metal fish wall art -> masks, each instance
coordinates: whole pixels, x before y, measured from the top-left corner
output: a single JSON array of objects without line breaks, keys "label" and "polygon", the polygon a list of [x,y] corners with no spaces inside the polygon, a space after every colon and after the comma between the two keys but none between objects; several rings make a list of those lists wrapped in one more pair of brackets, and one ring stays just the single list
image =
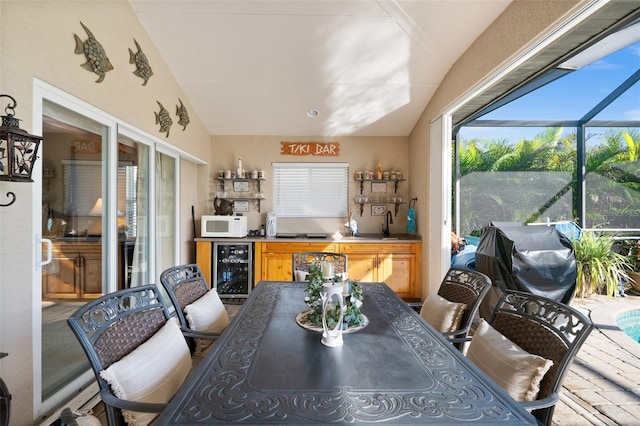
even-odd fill
[{"label": "metal fish wall art", "polygon": [[190,121],[188,112],[186,108],[180,98],[179,99],[180,105],[176,105],[176,114],[179,119],[178,124],[183,126],[183,131],[187,129],[186,128]]},{"label": "metal fish wall art", "polygon": [[155,123],[160,125],[159,132],[163,133],[166,132],[166,137],[170,136],[169,135],[170,128],[173,123],[169,113],[159,101],[156,101],[160,108],[159,112],[155,112]]},{"label": "metal fish wall art", "polygon": [[138,51],[134,52],[130,47],[129,49],[130,57],[129,64],[136,64],[136,69],[133,74],[143,79],[144,81],[142,85],[145,86],[150,78],[153,74],[153,72],[149,64],[146,56],[143,52],[138,42],[134,38],[134,42]]},{"label": "metal fish wall art", "polygon": [[104,80],[106,73],[114,68],[106,54],[104,49],[91,32],[81,21],[80,23],[89,37],[83,42],[79,36],[74,33],[76,43],[75,54],[84,54],[87,62],[81,65],[84,68],[98,75],[99,77],[96,83],[100,83]]}]

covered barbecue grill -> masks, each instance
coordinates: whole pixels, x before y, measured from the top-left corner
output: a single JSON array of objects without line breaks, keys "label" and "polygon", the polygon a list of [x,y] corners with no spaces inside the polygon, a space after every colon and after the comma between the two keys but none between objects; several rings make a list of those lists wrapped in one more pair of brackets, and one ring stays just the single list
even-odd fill
[{"label": "covered barbecue grill", "polygon": [[483,233],[475,254],[475,268],[491,278],[493,286],[480,309],[480,316],[488,318],[494,305],[503,289],[518,290],[542,296],[567,304],[572,299],[576,283],[577,269],[573,246],[570,240],[553,226],[528,226],[517,224],[493,224],[483,229]]}]

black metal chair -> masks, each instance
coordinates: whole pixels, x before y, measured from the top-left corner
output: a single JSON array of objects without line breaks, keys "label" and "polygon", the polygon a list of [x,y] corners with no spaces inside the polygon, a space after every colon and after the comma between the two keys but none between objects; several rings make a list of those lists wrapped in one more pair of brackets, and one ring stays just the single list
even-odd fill
[{"label": "black metal chair", "polygon": [[[198,344],[198,340],[202,339],[206,341],[214,341],[220,336],[221,332],[214,332],[198,331],[191,328],[187,316],[186,310],[188,306],[194,303],[209,293],[210,289],[200,269],[197,264],[186,264],[169,268],[162,272],[160,276],[160,280],[162,285],[166,291],[174,307],[183,332],[187,337],[191,351],[197,356],[199,356],[203,347]],[[208,295],[215,299],[212,303],[217,305],[218,310],[223,309],[218,313],[226,318],[218,318],[225,326],[228,322],[228,316],[219,297],[215,298],[216,294]],[[215,313],[216,306],[211,306],[212,313]]]},{"label": "black metal chair", "polygon": [[536,401],[521,402],[538,420],[541,424],[551,425],[555,405],[559,399],[563,379],[576,355],[593,328],[592,322],[584,315],[577,310],[560,302],[532,294],[510,290],[505,290],[488,323],[497,331],[527,352],[553,361],[553,365],[547,372],[540,383],[540,388]]},{"label": "black metal chair", "polygon": [[308,272],[311,265],[316,264],[320,264],[323,262],[330,262],[334,264],[334,273],[337,275],[347,273],[347,255],[343,254],[327,252],[301,252],[297,253],[294,253],[292,257],[292,281],[299,281],[296,276],[296,270],[304,273]]},{"label": "black metal chair", "polygon": [[[491,287],[492,283],[488,276],[480,272],[473,270],[457,268],[451,267],[443,279],[437,294],[447,300],[453,302],[467,305],[463,312],[459,327],[456,331],[442,333],[444,337],[451,339],[454,345],[460,350],[462,350],[465,340],[472,328],[473,322],[482,301]],[[421,303],[409,303],[419,313],[423,304]]]},{"label": "black metal chair", "polygon": [[[125,424],[122,410],[150,413],[160,413],[167,404],[132,401],[121,399],[117,397],[101,374],[105,370],[128,355],[147,341],[163,327],[171,317],[170,313],[156,285],[148,285],[121,290],[96,299],[86,304],[75,312],[67,321],[74,334],[75,334],[88,358],[99,386],[101,398],[104,404],[109,426]],[[181,340],[184,344],[184,350],[188,355],[187,341]]]}]

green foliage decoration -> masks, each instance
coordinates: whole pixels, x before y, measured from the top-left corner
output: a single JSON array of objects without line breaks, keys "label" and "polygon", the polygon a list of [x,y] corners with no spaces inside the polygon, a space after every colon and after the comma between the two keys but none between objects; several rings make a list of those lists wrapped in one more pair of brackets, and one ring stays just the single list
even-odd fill
[{"label": "green foliage decoration", "polygon": [[[307,277],[307,286],[305,291],[309,294],[305,297],[305,301],[311,309],[307,319],[317,327],[322,327],[322,304],[321,295],[325,281],[322,276],[322,271],[319,265],[314,264],[309,267],[309,273]],[[349,288],[349,294],[345,297],[344,304],[345,310],[343,318],[343,330],[352,327],[358,326],[364,324],[364,317],[361,311],[363,301],[362,286],[354,280],[348,280],[343,283]],[[339,309],[335,304],[330,302],[327,318],[327,326],[331,328],[335,327],[340,315]],[[333,279],[333,282],[341,282],[341,278],[338,276]]]},{"label": "green foliage decoration", "polygon": [[583,232],[581,238],[574,242],[575,255],[577,264],[576,295],[581,298],[590,296],[595,293],[605,293],[609,296],[615,296],[620,282],[629,280],[627,271],[632,267],[626,255],[615,252],[612,248],[615,242],[614,238],[610,235],[591,232]]}]

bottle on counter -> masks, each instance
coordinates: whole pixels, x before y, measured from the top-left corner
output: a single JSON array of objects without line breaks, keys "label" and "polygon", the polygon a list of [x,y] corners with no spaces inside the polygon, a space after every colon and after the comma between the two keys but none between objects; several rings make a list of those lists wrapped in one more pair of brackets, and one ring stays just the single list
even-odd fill
[{"label": "bottle on counter", "polygon": [[276,234],[277,220],[275,212],[268,212],[267,214],[266,227],[266,234],[267,238],[275,238]]},{"label": "bottle on counter", "polygon": [[265,236],[265,226],[263,223],[260,228],[260,236],[263,237]]}]

